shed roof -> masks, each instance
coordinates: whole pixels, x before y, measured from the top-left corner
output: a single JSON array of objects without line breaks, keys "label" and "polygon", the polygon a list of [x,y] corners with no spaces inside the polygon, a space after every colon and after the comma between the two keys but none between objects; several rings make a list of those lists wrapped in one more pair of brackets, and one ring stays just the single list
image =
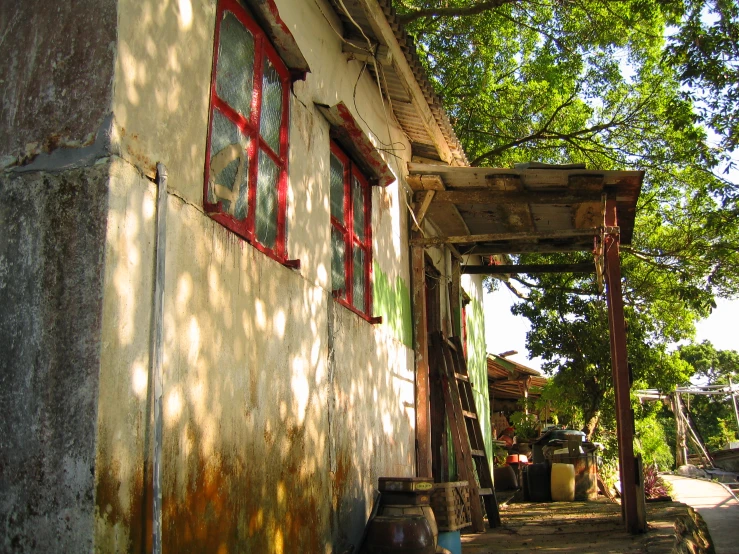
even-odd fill
[{"label": "shed roof", "polygon": [[509,168],[450,167],[428,164],[410,163],[408,182],[415,192],[414,199],[417,204],[417,218],[429,217],[436,225],[443,236],[418,240],[427,244],[457,243],[461,252],[488,255],[503,253],[546,252],[593,250],[593,237],[604,227],[604,208],[606,195],[615,195],[621,244],[630,244],[633,232],[636,205],[644,175],[644,171],[611,171],[589,170],[581,165],[555,166],[540,164],[525,164]]},{"label": "shed roof", "polygon": [[529,387],[529,396],[539,397],[541,392],[530,388],[540,389],[546,384],[547,380],[540,372],[508,359],[494,354],[488,354],[487,361],[488,383],[495,398],[517,399],[522,397],[524,385]]}]

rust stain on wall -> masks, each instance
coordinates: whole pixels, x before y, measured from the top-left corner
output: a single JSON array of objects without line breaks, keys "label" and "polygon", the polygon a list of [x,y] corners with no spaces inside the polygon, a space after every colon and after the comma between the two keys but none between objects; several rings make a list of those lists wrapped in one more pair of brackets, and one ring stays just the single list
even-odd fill
[{"label": "rust stain on wall", "polygon": [[[322,519],[322,505],[326,496],[322,491],[320,475],[305,472],[305,430],[301,427],[289,427],[263,432],[264,442],[220,449],[221,455],[205,457],[195,455],[188,461],[186,471],[174,471],[175,467],[182,467],[174,458],[181,453],[165,450],[163,514],[163,551],[183,553],[217,552],[221,553],[294,551],[323,552]],[[278,445],[284,444],[285,438],[290,445],[287,454],[282,454]],[[200,437],[196,436],[195,445],[201,444]]]}]

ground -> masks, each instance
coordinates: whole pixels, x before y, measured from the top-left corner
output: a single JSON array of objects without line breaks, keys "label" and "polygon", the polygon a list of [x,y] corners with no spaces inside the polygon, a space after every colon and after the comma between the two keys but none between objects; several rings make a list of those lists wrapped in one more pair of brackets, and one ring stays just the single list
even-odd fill
[{"label": "ground", "polygon": [[693,552],[708,552],[705,528],[700,528],[701,520],[696,521],[693,511],[686,505],[676,502],[648,503],[648,532],[640,535],[628,535],[621,520],[621,505],[604,500],[595,502],[525,503],[510,504],[501,513],[503,523],[502,527],[475,535],[463,535],[463,553],[467,554],[548,552],[552,553],[605,554],[641,553],[646,554],[666,554],[674,552],[690,552],[688,542],[698,547]]}]

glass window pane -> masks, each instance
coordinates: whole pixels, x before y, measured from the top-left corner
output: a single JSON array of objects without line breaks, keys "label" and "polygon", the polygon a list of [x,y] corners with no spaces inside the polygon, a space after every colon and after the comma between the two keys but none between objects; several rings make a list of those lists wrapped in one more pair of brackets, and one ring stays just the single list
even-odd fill
[{"label": "glass window pane", "polygon": [[260,149],[259,153],[257,187],[256,194],[256,212],[255,231],[257,239],[261,244],[270,248],[274,248],[276,240],[277,230],[278,190],[279,168],[265,152]]},{"label": "glass window pane", "polygon": [[345,240],[343,235],[337,228],[332,225],[331,230],[332,258],[332,290],[341,291],[341,297],[345,299],[346,295],[345,253],[346,249]]},{"label": "glass window pane", "polygon": [[219,50],[216,77],[216,91],[219,97],[248,119],[251,112],[251,106],[253,90],[254,48],[254,39],[252,35],[237,19],[232,13],[226,12],[220,28]]},{"label": "glass window pane", "polygon": [[364,250],[354,247],[353,264],[353,306],[365,313],[365,294],[366,290],[365,283],[365,254]]},{"label": "glass window pane", "polygon": [[337,219],[343,226],[344,222],[344,164],[332,153],[330,163],[330,191],[331,215]]},{"label": "glass window pane", "polygon": [[280,154],[280,133],[282,114],[283,89],[279,74],[265,55],[262,85],[262,97],[260,129],[260,133],[263,138],[276,154]]},{"label": "glass window pane", "polygon": [[353,210],[354,232],[356,236],[363,242],[365,238],[364,195],[363,186],[357,178],[352,176],[352,192]]},{"label": "glass window pane", "polygon": [[221,201],[223,211],[238,219],[245,219],[247,210],[247,185],[249,164],[247,151],[249,143],[248,137],[244,136],[236,125],[228,119],[218,110],[214,110],[213,115],[211,136],[208,190],[208,201],[214,204]]}]

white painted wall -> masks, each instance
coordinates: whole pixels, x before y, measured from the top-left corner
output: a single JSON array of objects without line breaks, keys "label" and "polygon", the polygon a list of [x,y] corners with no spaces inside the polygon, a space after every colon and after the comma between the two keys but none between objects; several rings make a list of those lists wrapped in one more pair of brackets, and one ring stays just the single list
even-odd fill
[{"label": "white painted wall", "polygon": [[[292,552],[299,543],[305,552],[343,551],[358,540],[372,502],[372,491],[380,475],[414,475],[413,354],[386,325],[373,326],[333,301],[330,293],[329,126],[313,105],[344,102],[372,139],[402,145],[398,159],[386,157],[394,171],[405,171],[411,148],[395,123],[385,115],[376,85],[361,65],[341,54],[341,41],[324,16],[339,28],[326,1],[279,0],[275,3],[312,69],[304,82],[295,82],[290,122],[288,254],[301,260],[301,270],[288,270],[241,240],[202,213],[202,197],[215,12],[215,1],[120,0],[114,104],[117,156],[113,163],[105,273],[104,328],[98,429],[96,550],[110,552],[134,549],[151,531],[141,528],[151,497],[144,473],[151,440],[148,373],[153,264],[154,186],[151,182],[157,161],[166,164],[169,173],[164,320],[164,361],[163,528],[165,552],[225,551]],[[409,284],[406,205],[397,183],[373,191],[373,256],[383,272]]]}]

